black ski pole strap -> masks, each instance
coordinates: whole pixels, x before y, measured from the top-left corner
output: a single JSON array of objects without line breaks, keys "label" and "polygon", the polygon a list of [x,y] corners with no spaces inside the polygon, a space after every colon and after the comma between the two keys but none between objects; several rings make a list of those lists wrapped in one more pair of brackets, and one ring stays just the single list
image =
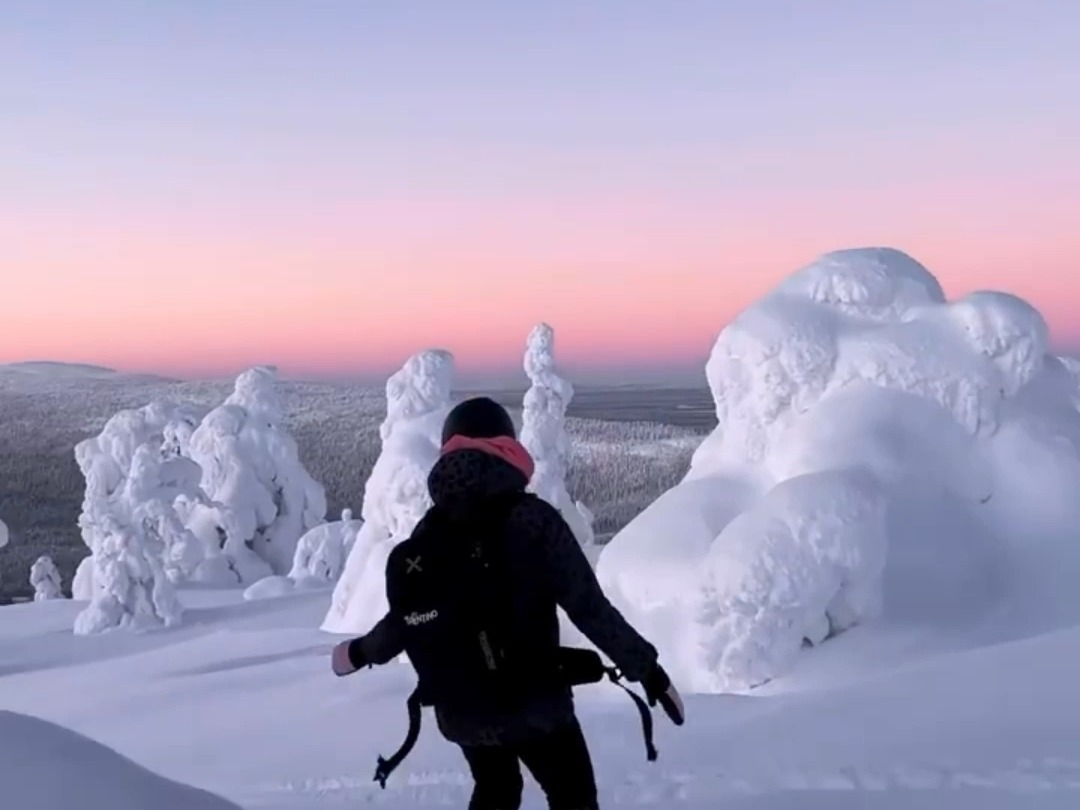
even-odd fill
[{"label": "black ski pole strap", "polygon": [[385,760],[381,755],[378,759],[374,780],[378,782],[381,788],[385,790],[387,780],[390,775],[401,763],[408,756],[418,739],[421,727],[422,715],[422,709],[419,690],[415,690],[409,697],[407,701],[409,724],[406,737],[400,748],[390,757]]},{"label": "black ski pole strap", "polygon": [[634,702],[640,715],[648,762],[657,761],[658,753],[654,743],[654,731],[652,714],[646,702],[637,694],[621,682],[621,676],[617,669],[608,669],[607,673],[611,681],[622,689]]}]

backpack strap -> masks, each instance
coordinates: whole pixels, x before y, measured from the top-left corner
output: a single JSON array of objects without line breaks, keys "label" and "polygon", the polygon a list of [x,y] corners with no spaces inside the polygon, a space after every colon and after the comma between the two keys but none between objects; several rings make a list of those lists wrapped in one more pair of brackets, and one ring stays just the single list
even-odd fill
[{"label": "backpack strap", "polygon": [[621,674],[616,667],[606,669],[607,676],[613,683],[621,688],[634,702],[640,714],[647,758],[649,762],[657,761],[658,753],[654,743],[653,721],[650,709],[642,698],[623,683]]},{"label": "backpack strap", "polygon": [[[378,757],[374,779],[384,790],[390,775],[410,753],[418,740],[422,723],[422,709],[426,702],[418,686],[410,695],[407,701],[409,724],[405,740],[396,752],[388,758]],[[516,492],[488,498],[473,506],[482,517],[479,521],[458,525],[465,530],[477,530],[482,533],[495,528],[507,518],[511,510],[522,500],[531,496],[523,492]],[[414,533],[429,530],[444,530],[455,526],[457,517],[436,506],[432,506],[414,529]]]},{"label": "backpack strap", "polygon": [[419,690],[414,690],[407,700],[409,723],[406,738],[398,750],[388,758],[378,757],[374,780],[380,784],[381,788],[385,790],[387,780],[390,775],[408,755],[417,742],[421,728],[422,716],[422,705]]}]

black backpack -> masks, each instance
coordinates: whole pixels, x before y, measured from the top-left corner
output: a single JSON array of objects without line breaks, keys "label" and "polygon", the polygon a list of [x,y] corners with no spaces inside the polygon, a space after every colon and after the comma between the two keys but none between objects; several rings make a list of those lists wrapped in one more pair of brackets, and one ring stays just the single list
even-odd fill
[{"label": "black backpack", "polygon": [[511,712],[532,695],[558,687],[557,646],[538,638],[526,638],[513,626],[513,603],[506,571],[504,529],[512,509],[534,496],[520,491],[479,499],[452,512],[437,506],[430,509],[412,535],[392,551],[387,567],[387,595],[390,611],[402,620],[405,650],[416,671],[421,705],[479,711]]},{"label": "black backpack", "polygon": [[[513,602],[505,562],[505,525],[513,508],[537,496],[520,491],[483,498],[452,512],[436,505],[429,510],[410,537],[393,549],[387,562],[386,587],[390,612],[401,618],[405,651],[418,676],[417,688],[408,699],[409,729],[404,745],[391,758],[379,758],[375,778],[385,789],[386,779],[410,751],[419,735],[422,706],[453,708],[458,711],[510,713],[534,696],[608,678],[619,683],[619,671],[605,666],[596,652],[562,647],[515,632]],[[642,714],[649,761],[657,757],[651,738],[651,715],[642,699],[628,690]]]}]

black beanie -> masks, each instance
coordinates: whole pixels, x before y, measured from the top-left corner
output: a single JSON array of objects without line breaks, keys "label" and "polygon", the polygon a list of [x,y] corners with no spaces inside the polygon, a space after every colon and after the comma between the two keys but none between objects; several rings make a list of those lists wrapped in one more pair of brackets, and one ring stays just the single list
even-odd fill
[{"label": "black beanie", "polygon": [[476,439],[504,437],[515,438],[515,429],[511,418],[505,408],[488,397],[476,397],[461,402],[450,411],[443,425],[441,441],[444,445],[455,434]]}]

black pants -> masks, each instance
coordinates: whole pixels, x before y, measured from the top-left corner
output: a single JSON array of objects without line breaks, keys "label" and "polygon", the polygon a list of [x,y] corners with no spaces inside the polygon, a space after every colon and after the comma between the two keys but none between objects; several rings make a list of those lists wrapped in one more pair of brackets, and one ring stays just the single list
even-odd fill
[{"label": "black pants", "polygon": [[486,746],[462,747],[476,785],[468,810],[518,810],[522,801],[523,781],[520,765],[524,764],[545,794],[550,810],[598,810],[596,785],[592,762],[580,725],[575,722],[556,731],[515,746]]}]

